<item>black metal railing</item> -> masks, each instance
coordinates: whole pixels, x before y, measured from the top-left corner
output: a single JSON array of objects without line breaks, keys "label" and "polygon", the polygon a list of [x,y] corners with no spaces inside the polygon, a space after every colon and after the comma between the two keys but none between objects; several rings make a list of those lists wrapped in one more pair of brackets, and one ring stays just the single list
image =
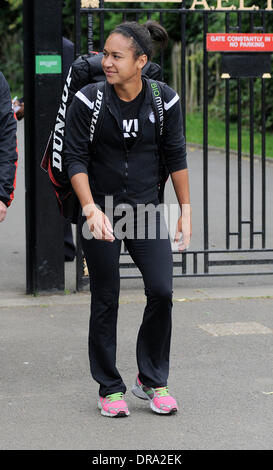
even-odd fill
[{"label": "black metal railing", "polygon": [[[87,37],[88,50],[92,50],[94,45],[94,21],[99,21],[99,39],[96,46],[102,51],[104,42],[104,22],[105,16],[111,13],[122,14],[122,21],[135,19],[152,18],[156,15],[160,23],[164,25],[166,15],[180,15],[181,57],[181,87],[178,91],[181,97],[185,136],[187,136],[187,120],[186,105],[187,101],[186,78],[186,54],[188,42],[187,33],[187,23],[193,15],[199,15],[203,30],[203,77],[202,81],[203,93],[202,113],[203,117],[203,237],[203,246],[196,250],[183,253],[174,251],[174,277],[219,276],[273,274],[273,249],[266,247],[266,170],[267,166],[266,151],[266,95],[265,78],[239,78],[225,79],[224,91],[225,97],[225,136],[226,140],[225,149],[225,249],[219,249],[211,250],[209,246],[209,143],[208,139],[209,117],[209,53],[206,47],[206,35],[214,26],[215,15],[223,15],[223,30],[218,32],[242,32],[242,27],[247,28],[247,33],[258,32],[268,32],[272,12],[267,10],[251,11],[222,11],[190,10],[182,7],[173,9],[155,8],[142,9],[138,8],[104,8],[104,2],[100,0],[100,8],[80,9],[80,0],[76,0],[75,38],[77,56],[87,51],[81,51],[81,28],[80,15],[86,16],[87,22]],[[254,161],[254,127],[255,83],[255,79],[260,82],[261,126],[261,205],[260,209],[261,217],[261,230],[255,230],[254,189],[255,184]],[[230,177],[230,110],[231,82],[236,84],[237,122],[237,218],[237,230],[232,230],[231,206],[234,203],[230,189],[231,182]],[[243,195],[244,191],[242,173],[242,126],[243,122],[242,111],[242,100],[246,92],[246,83],[248,83],[249,121],[249,212],[248,218],[243,216]],[[130,255],[126,251],[121,253],[120,269],[129,269],[129,274],[121,274],[121,278],[134,278],[141,277],[132,261],[127,259]],[[77,288],[79,291],[86,282],[82,270],[83,261],[79,235],[78,237],[77,274]],[[249,247],[243,247],[245,240],[243,233],[243,226],[249,226]],[[160,53],[159,61],[164,71],[165,59],[163,52]],[[254,248],[256,237],[260,237],[260,249]],[[232,269],[238,266],[244,266],[248,269],[237,271]],[[231,249],[233,239],[237,240],[237,249]],[[253,268],[258,265],[263,265],[265,269],[261,271]],[[217,273],[217,268],[225,268]],[[254,258],[257,254],[261,258]]]}]

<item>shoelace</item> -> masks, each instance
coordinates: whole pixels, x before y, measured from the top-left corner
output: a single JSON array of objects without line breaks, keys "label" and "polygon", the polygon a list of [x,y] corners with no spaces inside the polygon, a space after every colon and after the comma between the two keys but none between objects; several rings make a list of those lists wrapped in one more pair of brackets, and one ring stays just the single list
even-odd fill
[{"label": "shoelace", "polygon": [[110,402],[123,400],[123,395],[125,395],[121,392],[116,392],[118,393],[114,393],[106,396],[106,397]]},{"label": "shoelace", "polygon": [[166,387],[161,387],[155,388],[156,395],[159,397],[168,396],[169,396],[169,393],[167,385]]}]

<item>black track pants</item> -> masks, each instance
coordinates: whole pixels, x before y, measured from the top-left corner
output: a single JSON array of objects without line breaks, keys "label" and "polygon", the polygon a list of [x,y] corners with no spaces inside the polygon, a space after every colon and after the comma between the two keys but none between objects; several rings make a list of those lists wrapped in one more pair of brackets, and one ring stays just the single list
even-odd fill
[{"label": "black track pants", "polygon": [[[124,239],[124,244],[143,277],[147,301],[138,335],[136,353],[140,380],[147,386],[155,387],[167,385],[169,370],[169,360],[171,333],[172,290],[173,261],[170,241],[165,227],[165,238],[160,237],[159,225],[161,220],[157,213],[156,222],[156,234],[154,239],[149,238],[147,233],[144,239]],[[91,303],[91,310],[89,330],[89,352],[90,368],[92,376],[100,385],[99,395],[104,396],[117,392],[126,392],[126,387],[116,367],[116,340],[118,305],[120,286],[119,263],[121,244],[121,240],[116,238],[114,242],[107,242],[93,238],[88,240],[82,235],[82,243],[90,277]],[[130,323],[130,307],[128,303],[128,323]],[[86,219],[81,217],[81,229]],[[114,223],[119,219],[114,219]]]}]

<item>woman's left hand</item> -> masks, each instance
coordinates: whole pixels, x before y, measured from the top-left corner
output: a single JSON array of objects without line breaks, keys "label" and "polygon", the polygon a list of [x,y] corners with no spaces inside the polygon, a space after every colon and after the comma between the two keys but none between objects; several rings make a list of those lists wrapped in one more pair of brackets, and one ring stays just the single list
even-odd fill
[{"label": "woman's left hand", "polygon": [[182,251],[189,248],[192,234],[191,210],[191,208],[190,204],[183,204],[182,207],[182,213],[178,220],[176,230],[175,239],[174,237],[174,242],[178,243],[178,251]]}]

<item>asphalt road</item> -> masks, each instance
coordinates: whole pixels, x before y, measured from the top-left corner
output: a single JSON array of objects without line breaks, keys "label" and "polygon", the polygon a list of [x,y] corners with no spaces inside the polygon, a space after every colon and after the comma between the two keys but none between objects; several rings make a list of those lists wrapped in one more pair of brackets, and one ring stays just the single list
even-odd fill
[{"label": "asphalt road", "polygon": [[[144,305],[142,300],[122,299],[119,312],[117,366],[128,388],[126,398],[131,413],[128,418],[116,419],[102,417],[96,405],[98,386],[90,377],[87,350],[87,335],[89,308],[87,294],[80,294],[82,304],[77,304],[75,299],[70,299],[68,303],[50,303],[50,298],[42,298],[39,305],[28,307],[4,307],[0,308],[1,328],[1,369],[0,414],[1,426],[0,449],[124,450],[243,449],[273,449],[272,423],[273,391],[272,359],[273,349],[273,334],[272,298],[254,299],[214,299],[186,301],[175,300],[173,314],[173,336],[169,384],[170,390],[177,399],[181,409],[175,416],[156,415],[150,409],[146,402],[133,396],[130,390],[136,376],[135,343]],[[216,325],[220,330],[211,331],[205,330]]]}]

